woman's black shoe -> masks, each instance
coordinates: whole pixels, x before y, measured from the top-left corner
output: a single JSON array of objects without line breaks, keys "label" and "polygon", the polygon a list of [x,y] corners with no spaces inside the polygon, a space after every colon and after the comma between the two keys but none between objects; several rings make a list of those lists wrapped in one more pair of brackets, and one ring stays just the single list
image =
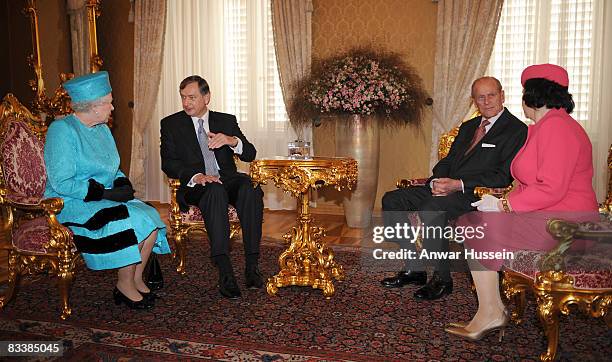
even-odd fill
[{"label": "woman's black shoe", "polygon": [[155,293],[151,291],[147,293],[146,293],[139,291],[139,293],[143,296],[143,300],[151,302],[154,302],[158,297]]},{"label": "woman's black shoe", "polygon": [[153,307],[153,304],[151,300],[147,300],[144,296],[143,299],[139,301],[134,301],[130,299],[115,287],[113,291],[113,297],[116,305],[120,305],[122,303],[126,304],[130,309],[149,309]]}]

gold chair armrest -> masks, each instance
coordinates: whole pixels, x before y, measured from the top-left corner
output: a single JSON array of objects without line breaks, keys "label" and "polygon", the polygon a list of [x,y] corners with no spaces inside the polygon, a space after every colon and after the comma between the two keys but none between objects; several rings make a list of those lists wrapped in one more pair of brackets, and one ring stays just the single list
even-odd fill
[{"label": "gold chair armrest", "polygon": [[605,243],[612,243],[612,223],[606,224],[591,222],[576,222],[558,219],[552,219],[547,221],[547,231],[552,237],[558,241],[557,246],[549,251],[543,258],[541,266],[541,271],[548,271],[550,270],[557,271],[565,269],[564,260],[564,254],[571,246],[575,239],[584,240],[593,240]]},{"label": "gold chair armrest", "polygon": [[[60,252],[70,252],[74,249],[71,234],[68,228],[59,223],[56,216],[63,208],[63,200],[60,198],[50,198],[39,200],[35,203],[26,198],[22,198],[9,192],[5,189],[0,189],[0,204],[6,206],[8,213],[7,217],[9,225],[15,225],[12,227],[18,227],[20,218],[24,217],[29,218],[38,216],[44,216],[47,220],[50,229],[51,237],[45,247],[48,251],[53,250]],[[15,211],[23,212],[15,214]]]},{"label": "gold chair armrest", "polygon": [[415,179],[400,179],[396,182],[396,186],[398,189],[405,188],[412,186],[425,186],[428,179],[426,178],[419,178]]},{"label": "gold chair armrest", "polygon": [[169,219],[172,229],[175,230],[180,227],[181,222],[180,209],[179,205],[177,201],[177,192],[180,186],[180,181],[177,179],[169,178],[168,183],[170,190],[170,212]]},{"label": "gold chair armrest", "polygon": [[512,185],[509,186],[505,188],[493,188],[476,186],[474,190],[474,194],[477,198],[481,198],[485,195],[491,195],[499,198],[504,197],[512,190]]},{"label": "gold chair armrest", "polygon": [[177,179],[169,178],[168,181],[169,186],[171,189],[177,191],[180,186],[180,181]]},{"label": "gold chair armrest", "polygon": [[571,246],[574,240],[574,237],[579,228],[579,224],[574,222],[567,221],[556,219],[547,220],[547,231],[552,237],[558,241],[557,246],[550,250],[543,258],[540,267],[540,271],[557,271],[565,269],[563,255]]},{"label": "gold chair armrest", "polygon": [[43,212],[46,214],[58,214],[63,208],[63,200],[60,198],[53,198],[41,199],[24,197],[13,193],[5,189],[0,189],[0,204],[20,210],[28,212]]}]

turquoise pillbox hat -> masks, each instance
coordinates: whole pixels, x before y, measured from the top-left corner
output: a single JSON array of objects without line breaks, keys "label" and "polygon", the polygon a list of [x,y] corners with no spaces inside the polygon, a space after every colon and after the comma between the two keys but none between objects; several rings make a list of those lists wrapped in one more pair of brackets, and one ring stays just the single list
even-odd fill
[{"label": "turquoise pillbox hat", "polygon": [[98,72],[84,75],[72,79],[63,84],[63,86],[69,95],[73,103],[76,103],[92,101],[98,99],[111,93],[112,89],[109,80],[108,72],[104,71],[100,71]]}]

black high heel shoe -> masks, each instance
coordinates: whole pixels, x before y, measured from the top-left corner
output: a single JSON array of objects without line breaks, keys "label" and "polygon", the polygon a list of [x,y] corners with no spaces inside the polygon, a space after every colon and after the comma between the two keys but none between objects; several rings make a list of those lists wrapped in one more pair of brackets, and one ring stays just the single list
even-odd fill
[{"label": "black high heel shoe", "polygon": [[158,298],[157,294],[152,291],[151,291],[147,293],[139,291],[139,293],[143,296],[143,300],[147,300],[148,301],[153,302]]},{"label": "black high heel shoe", "polygon": [[113,298],[116,305],[123,303],[131,309],[138,309],[140,310],[145,309],[149,309],[153,307],[152,300],[146,300],[143,296],[143,299],[139,301],[134,301],[130,299],[115,287],[113,291]]}]

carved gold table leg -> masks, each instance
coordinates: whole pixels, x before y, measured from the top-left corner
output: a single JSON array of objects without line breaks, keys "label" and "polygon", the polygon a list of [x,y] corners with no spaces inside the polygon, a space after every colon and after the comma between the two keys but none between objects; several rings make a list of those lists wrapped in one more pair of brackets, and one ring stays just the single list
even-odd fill
[{"label": "carved gold table leg", "polygon": [[298,197],[298,225],[294,227],[287,233],[283,237],[291,246],[279,256],[280,272],[267,280],[267,292],[271,295],[275,295],[279,288],[292,285],[307,286],[322,290],[325,297],[330,298],[335,291],[332,279],[342,280],[344,276],[343,268],[335,262],[333,250],[323,243],[322,239],[325,235],[325,229],[321,227],[312,225],[314,221],[310,214],[309,207],[309,190],[307,190]]},{"label": "carved gold table leg", "polygon": [[313,159],[296,160],[283,158],[264,159],[251,162],[250,169],[250,177],[255,184],[264,184],[268,181],[274,181],[275,185],[297,198],[298,216],[296,226],[283,236],[289,245],[287,249],[279,257],[280,272],[267,280],[267,290],[270,295],[275,295],[279,288],[292,285],[307,286],[322,290],[325,297],[330,298],[335,292],[333,279],[342,280],[344,275],[343,268],[334,261],[334,253],[322,240],[325,234],[324,228],[313,225],[314,221],[310,214],[309,205],[309,193],[311,189],[333,186],[337,190],[350,189],[356,185],[358,171],[355,159],[345,158],[314,157]]}]

